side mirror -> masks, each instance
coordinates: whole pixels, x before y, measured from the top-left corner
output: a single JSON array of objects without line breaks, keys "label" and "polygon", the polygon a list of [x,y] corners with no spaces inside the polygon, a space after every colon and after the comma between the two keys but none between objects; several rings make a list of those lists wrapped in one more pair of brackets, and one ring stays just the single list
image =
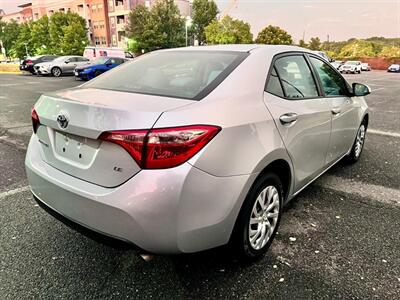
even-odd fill
[{"label": "side mirror", "polygon": [[64,62],[66,63],[64,64],[69,64],[70,61],[68,60]]},{"label": "side mirror", "polygon": [[353,83],[352,85],[353,91],[353,95],[357,97],[365,96],[371,94],[371,90],[369,86],[363,84],[357,83]]}]

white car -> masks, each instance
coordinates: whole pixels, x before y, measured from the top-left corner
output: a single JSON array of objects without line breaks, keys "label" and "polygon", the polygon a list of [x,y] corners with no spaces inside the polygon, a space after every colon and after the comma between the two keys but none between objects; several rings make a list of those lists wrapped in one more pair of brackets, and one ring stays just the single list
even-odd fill
[{"label": "white car", "polygon": [[359,61],[346,61],[340,68],[340,72],[343,73],[351,73],[356,74],[356,73],[360,74],[362,70],[361,62]]},{"label": "white car", "polygon": [[389,66],[388,71],[389,72],[400,72],[400,65],[398,64],[391,64],[393,65]]},{"label": "white car", "polygon": [[364,71],[370,71],[372,70],[371,66],[367,63],[361,63],[361,70]]}]

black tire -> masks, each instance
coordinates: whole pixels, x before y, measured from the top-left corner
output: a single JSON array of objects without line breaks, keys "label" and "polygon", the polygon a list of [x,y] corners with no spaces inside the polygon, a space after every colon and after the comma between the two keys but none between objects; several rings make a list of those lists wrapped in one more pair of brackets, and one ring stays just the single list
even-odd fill
[{"label": "black tire", "polygon": [[[282,184],[278,176],[273,173],[265,173],[255,181],[248,194],[244,202],[236,222],[234,230],[232,234],[230,245],[241,260],[251,261],[260,258],[267,252],[276,234],[281,219],[283,204],[283,193]],[[275,187],[279,196],[279,212],[275,227],[274,227],[273,231],[265,245],[260,249],[256,250],[251,244],[249,234],[250,217],[257,198],[264,189],[271,186]]]},{"label": "black tire", "polygon": [[60,77],[62,74],[62,70],[58,67],[53,67],[51,70],[52,75],[55,77]]},{"label": "black tire", "polygon": [[[357,134],[355,139],[350,153],[346,156],[346,160],[349,164],[353,164],[357,162],[361,156],[362,152],[364,147],[367,130],[367,121],[364,119],[360,125],[357,131]],[[358,152],[357,149],[357,145],[360,132],[360,129],[361,131],[363,126],[364,128],[364,134],[362,140],[361,148]]]}]

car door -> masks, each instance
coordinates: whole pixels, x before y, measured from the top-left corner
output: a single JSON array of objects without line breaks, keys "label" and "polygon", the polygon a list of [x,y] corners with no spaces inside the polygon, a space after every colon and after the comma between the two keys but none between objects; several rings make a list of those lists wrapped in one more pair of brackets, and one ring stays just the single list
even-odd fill
[{"label": "car door", "polygon": [[353,143],[357,129],[360,124],[357,124],[358,116],[357,104],[350,96],[350,88],[343,76],[328,64],[321,60],[316,56],[311,55],[310,60],[318,76],[325,99],[330,103],[332,115],[332,130],[329,148],[326,160],[327,165],[333,163],[339,159],[349,151]]},{"label": "car door", "polygon": [[63,73],[72,73],[75,68],[77,65],[77,61],[76,57],[69,57],[62,66],[62,69]]},{"label": "car door", "polygon": [[264,100],[268,109],[273,117],[294,166],[295,187],[295,191],[299,190],[324,170],[325,166],[326,154],[328,150],[331,128],[331,110],[330,103],[321,96],[321,92],[308,61],[303,53],[296,54],[284,54],[275,58],[268,78],[264,95]]}]

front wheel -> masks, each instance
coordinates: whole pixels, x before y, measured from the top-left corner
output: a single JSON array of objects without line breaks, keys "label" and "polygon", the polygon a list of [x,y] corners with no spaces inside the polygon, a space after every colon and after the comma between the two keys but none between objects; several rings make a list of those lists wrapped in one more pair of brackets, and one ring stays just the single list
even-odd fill
[{"label": "front wheel", "polygon": [[51,71],[52,75],[55,77],[60,77],[62,74],[62,72],[60,68],[58,67],[54,67]]},{"label": "front wheel", "polygon": [[357,132],[356,138],[352,147],[351,151],[347,157],[347,161],[350,163],[354,163],[358,161],[361,155],[362,151],[364,147],[365,140],[367,129],[367,124],[365,120],[363,120]]},{"label": "front wheel", "polygon": [[267,173],[255,181],[247,196],[237,220],[232,238],[232,245],[240,257],[246,260],[253,260],[263,256],[270,246],[276,234],[281,218],[283,202],[283,193],[281,181],[278,176],[272,173]]}]

